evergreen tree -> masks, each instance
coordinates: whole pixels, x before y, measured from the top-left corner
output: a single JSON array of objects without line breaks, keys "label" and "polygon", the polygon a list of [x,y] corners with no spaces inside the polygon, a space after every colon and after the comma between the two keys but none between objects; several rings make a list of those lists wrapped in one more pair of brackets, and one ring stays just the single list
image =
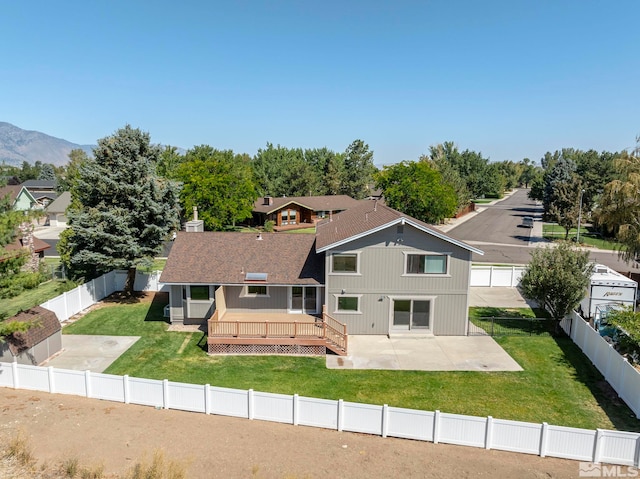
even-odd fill
[{"label": "evergreen tree", "polygon": [[160,149],[150,144],[150,135],[127,125],[114,134],[99,140],[92,159],[88,159],[80,165],[78,176],[71,186],[72,204],[68,212],[68,226],[60,240],[61,257],[72,277],[89,279],[115,269],[124,269],[128,271],[125,292],[131,295],[137,266],[147,264],[160,252],[163,242],[178,225],[178,205],[175,185],[167,181],[161,182],[155,174],[155,166],[160,155]]},{"label": "evergreen tree", "polygon": [[377,170],[373,162],[373,152],[369,150],[369,146],[359,139],[351,143],[345,152],[343,180],[340,193],[348,195],[356,199],[362,199],[368,196],[369,188],[373,183],[373,175]]},{"label": "evergreen tree", "polygon": [[38,180],[43,180],[52,181],[56,179],[55,170],[53,165],[51,164],[47,163],[43,164],[38,175]]}]

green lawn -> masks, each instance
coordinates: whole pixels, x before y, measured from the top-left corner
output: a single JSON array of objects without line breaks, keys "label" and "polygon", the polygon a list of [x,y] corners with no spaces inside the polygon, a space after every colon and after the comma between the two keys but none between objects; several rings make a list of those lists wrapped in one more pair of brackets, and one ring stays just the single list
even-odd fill
[{"label": "green lawn", "polygon": [[487,204],[492,202],[496,200],[495,198],[493,199],[475,199],[471,200],[473,203],[478,204]]},{"label": "green lawn", "polygon": [[[610,239],[604,238],[592,228],[587,226],[580,227],[580,244],[605,250],[617,250],[621,247],[619,243]],[[565,229],[557,224],[543,224],[543,237],[551,241],[560,239],[564,240],[565,236]],[[572,228],[569,233],[569,239],[573,240],[577,239],[577,228]]]},{"label": "green lawn", "polygon": [[48,300],[60,295],[65,292],[77,287],[74,283],[66,281],[48,281],[41,284],[36,288],[24,291],[19,295],[9,299],[3,299],[0,303],[0,317],[2,317],[3,313],[10,317],[21,311],[43,303]]},{"label": "green lawn", "polygon": [[601,376],[570,339],[545,336],[498,338],[497,342],[524,368],[524,372],[432,372],[327,370],[324,358],[262,356],[258,357],[228,356],[211,357],[206,354],[206,336],[202,333],[166,332],[168,325],[162,317],[163,303],[153,304],[130,304],[103,308],[90,313],[77,322],[64,328],[64,334],[138,335],[142,338],[108,369],[107,373],[219,386],[307,396],[403,407],[500,418],[590,428],[612,428],[640,431],[640,423],[623,403],[610,399]]},{"label": "green lawn", "polygon": [[304,228],[291,230],[287,230],[283,231],[283,233],[296,234],[315,234],[316,230],[315,225],[314,227]]}]

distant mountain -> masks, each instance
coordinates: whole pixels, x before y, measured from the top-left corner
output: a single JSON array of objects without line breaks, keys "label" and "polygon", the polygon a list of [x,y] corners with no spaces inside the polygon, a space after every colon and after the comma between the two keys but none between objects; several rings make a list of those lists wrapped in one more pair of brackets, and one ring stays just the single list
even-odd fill
[{"label": "distant mountain", "polygon": [[51,163],[55,165],[65,165],[69,160],[68,153],[74,149],[81,149],[92,155],[92,145],[78,145],[62,139],[56,138],[40,132],[24,130],[6,122],[0,122],[0,163],[4,162],[10,165],[20,166],[25,161],[33,165],[37,160],[43,163]]}]

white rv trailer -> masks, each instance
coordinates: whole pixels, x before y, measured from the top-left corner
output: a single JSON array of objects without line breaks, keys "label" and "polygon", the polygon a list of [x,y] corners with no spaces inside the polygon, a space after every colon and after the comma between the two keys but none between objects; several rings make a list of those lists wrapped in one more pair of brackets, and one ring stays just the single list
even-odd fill
[{"label": "white rv trailer", "polygon": [[635,308],[637,293],[637,282],[611,269],[604,265],[596,264],[591,277],[590,283],[585,296],[579,306],[582,316],[586,319],[591,318],[598,321],[598,313],[603,310],[603,305],[616,305],[627,306]]}]

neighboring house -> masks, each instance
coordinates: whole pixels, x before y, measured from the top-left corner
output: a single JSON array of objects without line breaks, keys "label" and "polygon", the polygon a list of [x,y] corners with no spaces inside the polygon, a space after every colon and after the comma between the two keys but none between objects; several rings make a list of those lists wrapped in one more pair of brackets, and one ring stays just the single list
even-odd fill
[{"label": "neighboring house", "polygon": [[28,248],[30,251],[33,246],[33,255],[38,258],[44,258],[44,251],[51,247],[48,243],[30,234],[30,235],[18,238],[11,243],[7,244],[4,248],[8,251],[19,251],[23,248]]},{"label": "neighboring house", "polygon": [[66,191],[62,193],[52,202],[46,207],[46,212],[50,226],[54,227],[57,226],[61,227],[66,225],[67,222],[66,211],[71,202],[71,197],[70,192]]},{"label": "neighboring house", "polygon": [[45,207],[58,197],[56,190],[57,182],[54,180],[28,180],[22,183],[22,184],[32,195],[35,199],[38,205],[43,208]]},{"label": "neighboring house", "polygon": [[39,365],[62,349],[61,326],[55,313],[39,306],[37,306],[19,313],[6,321],[33,322],[32,327],[25,332],[15,333],[0,344],[0,362],[17,362],[21,364]]},{"label": "neighboring house", "polygon": [[38,206],[38,204],[34,196],[22,185],[8,185],[0,188],[0,199],[8,195],[13,209],[15,210],[22,211],[30,210]]},{"label": "neighboring house", "polygon": [[357,206],[361,202],[346,195],[329,195],[325,196],[287,197],[274,197],[267,196],[260,198],[255,202],[253,210],[253,225],[262,226],[267,221],[273,221],[276,229],[293,229],[314,226],[316,222],[352,207]]},{"label": "neighboring house", "polygon": [[171,323],[201,322],[215,313],[243,312],[248,314],[289,313],[320,315],[346,325],[347,334],[378,334],[413,333],[443,335],[466,335],[468,326],[469,289],[472,253],[483,254],[481,250],[449,237],[426,224],[375,201],[365,201],[318,224],[316,235],[261,234],[257,236],[244,233],[178,233],[160,280],[171,285],[169,311]]}]

